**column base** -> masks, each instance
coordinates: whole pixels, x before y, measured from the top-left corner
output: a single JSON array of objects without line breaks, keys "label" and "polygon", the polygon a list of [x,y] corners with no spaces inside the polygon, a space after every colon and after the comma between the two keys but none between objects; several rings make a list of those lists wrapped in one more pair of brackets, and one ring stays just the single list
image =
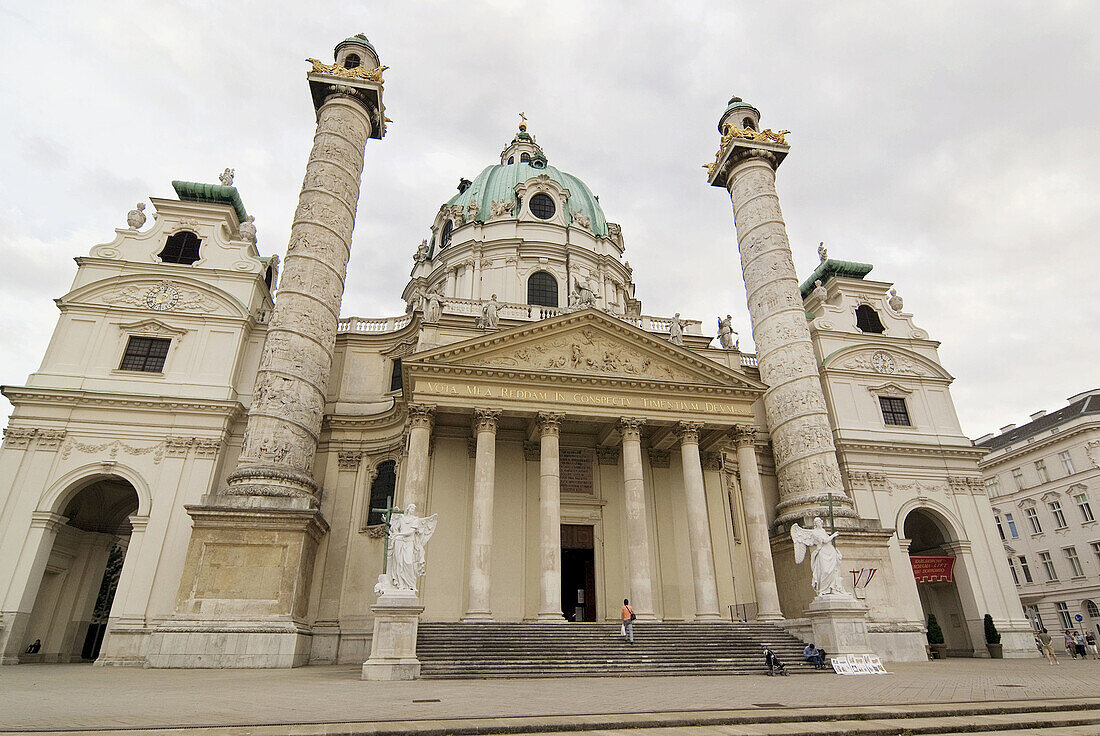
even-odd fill
[{"label": "column base", "polygon": [[493,620],[492,615],[490,611],[468,611],[460,620],[463,622],[492,622]]},{"label": "column base", "polygon": [[559,612],[551,612],[549,613],[539,613],[536,620],[540,623],[568,623],[563,614]]},{"label": "column base", "polygon": [[765,622],[776,622],[785,620],[782,613],[758,613],[755,620]]},{"label": "column base", "polygon": [[697,614],[694,618],[694,622],[708,622],[725,621],[718,613],[706,613],[704,614]]},{"label": "column base", "polygon": [[805,615],[810,619],[815,644],[826,651],[827,656],[857,655],[874,654],[869,642],[867,626],[868,610],[866,606],[850,595],[818,595],[806,610]]},{"label": "column base", "polygon": [[362,664],[361,679],[378,681],[419,679],[421,667],[416,655],[419,616],[424,610],[415,594],[385,594],[380,596],[376,605],[371,607],[374,623],[370,657]]},{"label": "column base", "polygon": [[145,658],[148,668],[290,668],[307,665],[313,638],[307,627],[297,625],[292,622],[235,622],[229,625],[224,622],[174,620],[159,627],[150,638],[149,651]]}]

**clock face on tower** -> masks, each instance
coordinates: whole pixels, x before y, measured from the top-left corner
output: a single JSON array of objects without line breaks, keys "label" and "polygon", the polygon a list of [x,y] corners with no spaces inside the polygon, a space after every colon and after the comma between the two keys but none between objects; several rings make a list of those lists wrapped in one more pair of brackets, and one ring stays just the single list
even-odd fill
[{"label": "clock face on tower", "polygon": [[172,309],[177,303],[179,299],[179,291],[167,281],[162,281],[156,286],[149,290],[145,295],[144,301],[148,308],[159,311],[167,311]]},{"label": "clock face on tower", "polygon": [[888,354],[884,352],[875,352],[871,357],[871,362],[872,366],[877,372],[885,374],[893,374],[896,370],[896,366],[892,357]]}]

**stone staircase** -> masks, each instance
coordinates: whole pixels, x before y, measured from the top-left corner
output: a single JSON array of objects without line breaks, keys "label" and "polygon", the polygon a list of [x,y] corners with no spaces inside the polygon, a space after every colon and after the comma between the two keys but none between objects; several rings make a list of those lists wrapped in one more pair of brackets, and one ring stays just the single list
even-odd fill
[{"label": "stone staircase", "polygon": [[420,623],[416,653],[422,665],[422,678],[450,679],[473,678],[694,675],[765,674],[762,653],[763,644],[768,643],[792,673],[816,671],[801,658],[805,643],[773,624],[752,622],[678,623],[635,622],[635,644],[626,644],[619,635],[619,624],[602,623]]}]

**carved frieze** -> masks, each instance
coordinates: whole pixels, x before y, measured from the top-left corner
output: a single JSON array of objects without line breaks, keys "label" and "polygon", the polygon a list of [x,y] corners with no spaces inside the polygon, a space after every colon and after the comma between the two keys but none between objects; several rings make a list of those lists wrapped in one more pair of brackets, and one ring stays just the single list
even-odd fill
[{"label": "carved frieze", "polygon": [[844,368],[866,372],[890,375],[894,374],[901,375],[928,376],[927,371],[915,363],[885,351],[878,350],[876,351],[868,351],[849,357],[840,365]]},{"label": "carved frieze", "polygon": [[363,457],[363,452],[359,451],[338,451],[338,467],[341,469],[353,470],[358,468]]},{"label": "carved frieze", "polygon": [[596,447],[597,459],[600,465],[618,466],[621,451],[620,446],[612,446],[600,445]]},{"label": "carved frieze", "polygon": [[28,447],[31,440],[38,431],[34,428],[18,428],[8,427],[3,430],[4,443],[5,447],[20,449]]},{"label": "carved frieze", "polygon": [[165,454],[170,457],[183,457],[187,455],[191,447],[194,442],[194,438],[184,437],[168,437],[164,439],[165,447]]},{"label": "carved frieze", "polygon": [[643,353],[617,340],[610,340],[593,330],[587,328],[498,353],[471,359],[471,364],[480,366],[516,368],[562,372],[580,372],[689,382],[695,377],[678,366]]},{"label": "carved frieze", "polygon": [[67,460],[73,451],[88,454],[97,454],[106,453],[109,459],[115,460],[120,452],[127,455],[134,456],[151,455],[154,464],[159,464],[163,457],[165,445],[163,441],[147,447],[139,447],[117,440],[113,440],[97,444],[82,443],[73,438],[69,438],[64,444],[61,452],[62,458]]},{"label": "carved frieze", "polygon": [[670,452],[653,448],[648,448],[648,454],[651,467],[656,468],[666,468],[670,467]]}]

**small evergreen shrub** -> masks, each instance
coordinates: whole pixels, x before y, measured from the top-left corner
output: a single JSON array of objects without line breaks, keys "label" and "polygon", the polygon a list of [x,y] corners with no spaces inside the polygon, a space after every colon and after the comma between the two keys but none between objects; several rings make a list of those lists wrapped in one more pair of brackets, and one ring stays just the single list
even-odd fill
[{"label": "small evergreen shrub", "polygon": [[984,617],[984,627],[985,637],[987,644],[1000,644],[1001,636],[996,627],[990,614],[986,614]]},{"label": "small evergreen shrub", "polygon": [[941,629],[934,614],[929,614],[927,626],[927,637],[929,644],[944,644],[944,637]]}]

